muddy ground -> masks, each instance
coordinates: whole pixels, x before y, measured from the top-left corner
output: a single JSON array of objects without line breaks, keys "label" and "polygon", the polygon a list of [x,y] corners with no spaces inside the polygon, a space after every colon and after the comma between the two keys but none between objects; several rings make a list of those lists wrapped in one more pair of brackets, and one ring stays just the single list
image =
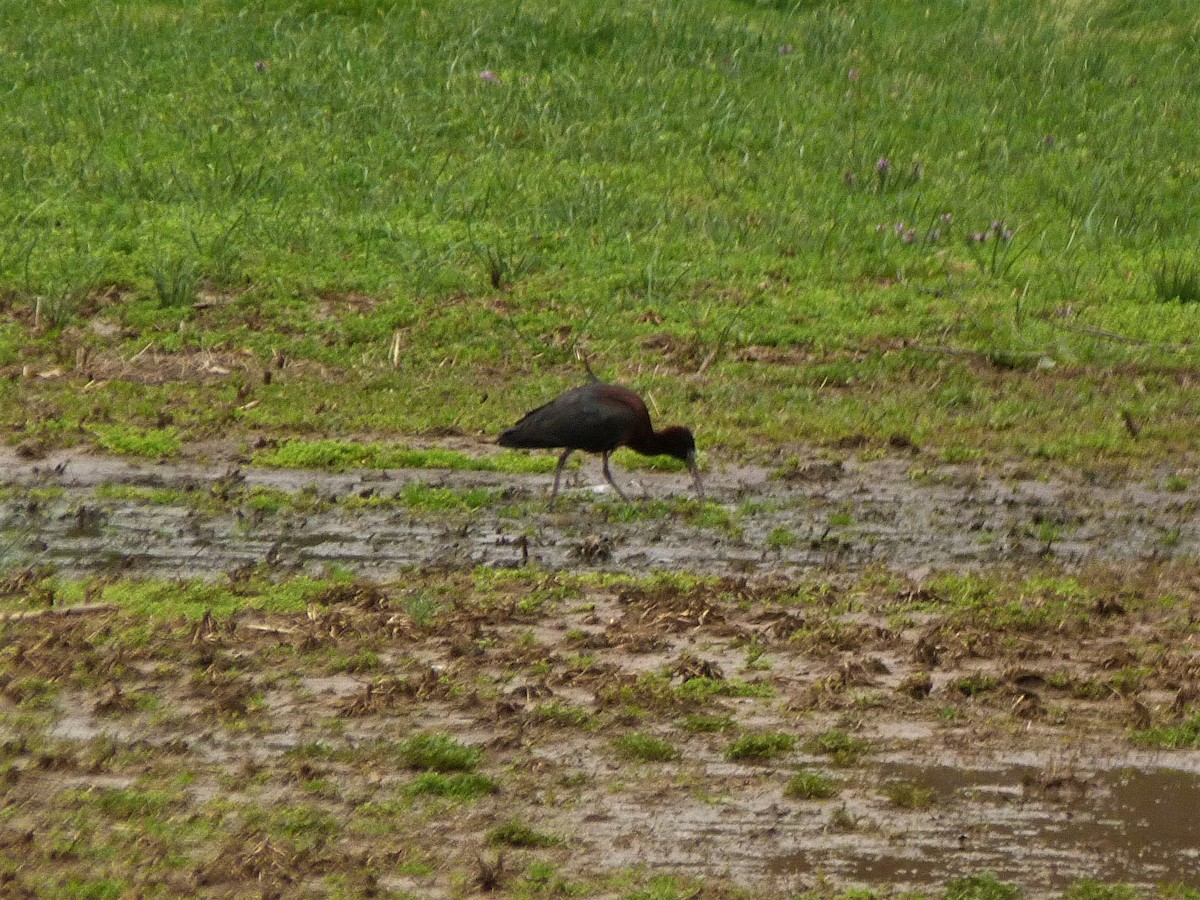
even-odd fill
[{"label": "muddy ground", "polygon": [[[422,470],[328,473],[247,468],[230,459],[207,464],[167,465],[61,453],[33,462],[0,455],[0,482],[13,486],[0,500],[0,529],[8,562],[49,563],[72,572],[122,568],[153,574],[210,576],[265,561],[284,569],[340,565],[358,574],[387,578],[404,566],[522,565],[531,562],[557,569],[583,565],[614,571],[678,570],[719,574],[776,572],[820,566],[857,567],[876,564],[903,571],[1032,563],[1049,558],[1070,566],[1095,561],[1143,561],[1200,555],[1200,514],[1195,487],[1179,471],[1050,479],[962,466],[930,466],[903,459],[837,463],[816,459],[781,469],[729,468],[706,474],[707,490],[722,516],[686,517],[651,501],[690,498],[692,485],[686,475],[620,473],[641,504],[614,504],[593,460],[569,477],[574,488],[554,512],[544,505],[553,476]],[[452,490],[495,489],[495,503],[457,515],[436,515],[391,499],[413,482]],[[306,499],[305,508],[265,513],[246,503],[257,488]],[[178,503],[112,499],[104,490],[113,485],[183,493]],[[660,510],[654,517],[623,518],[647,509]]]},{"label": "muddy ground", "polygon": [[[320,474],[63,457],[2,462],[8,489],[0,506],[10,569],[2,591],[0,890],[5,896],[510,896],[781,897],[858,888],[941,896],[960,879],[1007,882],[1031,897],[1060,896],[1088,879],[1152,896],[1200,891],[1200,575],[1195,493],[1151,474],[1129,481],[1036,481],[951,467],[916,471],[905,460],[803,467],[709,473],[709,491],[730,517],[621,519],[603,500],[543,509],[548,477],[426,472]],[[118,590],[139,577],[206,576],[247,600],[239,612],[189,619],[125,605]],[[506,489],[479,511],[442,513],[395,504],[348,506],[337,498],[390,495],[411,480]],[[268,585],[336,564],[352,573],[293,612],[272,612],[255,601]],[[447,734],[479,758],[419,759],[412,737]],[[67,614],[47,570],[88,579],[80,614]],[[688,491],[686,476],[625,474],[654,498]],[[308,507],[263,510],[248,503],[256,486],[307,497]],[[115,497],[113,484],[167,492]],[[713,578],[652,577],[655,567]]]}]

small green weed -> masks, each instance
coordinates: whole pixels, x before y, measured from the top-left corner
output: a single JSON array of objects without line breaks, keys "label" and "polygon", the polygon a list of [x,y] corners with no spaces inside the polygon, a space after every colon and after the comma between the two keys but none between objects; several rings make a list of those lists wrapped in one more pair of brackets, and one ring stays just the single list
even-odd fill
[{"label": "small green weed", "polygon": [[187,492],[169,488],[148,488],[134,485],[116,484],[102,484],[95,489],[94,496],[99,500],[113,500],[146,504],[151,505],[184,505],[187,497]]},{"label": "small green weed", "polygon": [[480,774],[460,772],[448,775],[437,772],[427,772],[417,776],[407,787],[405,791],[414,796],[434,796],[447,797],[458,800],[471,800],[493,792],[498,788],[493,780]]},{"label": "small green weed", "polygon": [[402,608],[416,626],[424,628],[432,623],[440,609],[440,605],[437,599],[433,595],[423,592],[420,592],[403,597]]},{"label": "small green weed", "polygon": [[784,796],[799,799],[823,799],[832,797],[840,792],[841,786],[838,781],[820,773],[808,771],[801,771],[791,777],[784,789]]},{"label": "small green weed", "polygon": [[931,788],[919,785],[910,781],[896,781],[885,786],[883,793],[892,805],[906,809],[923,809],[932,805],[936,799],[936,791]]},{"label": "small green weed", "polygon": [[811,753],[819,753],[830,756],[837,765],[852,765],[864,754],[869,751],[870,746],[867,741],[857,738],[840,729],[832,729],[809,738],[804,743],[802,748]]},{"label": "small green weed", "polygon": [[382,665],[381,658],[377,652],[367,649],[363,649],[349,654],[338,654],[332,661],[330,665],[330,671],[357,674],[378,671]]},{"label": "small green weed", "polygon": [[585,727],[592,722],[594,716],[587,710],[578,706],[562,703],[537,704],[530,712],[529,717],[531,721],[548,723],[562,727]]},{"label": "small green weed", "polygon": [[92,427],[98,445],[109,452],[158,459],[173,457],[179,452],[182,442],[176,428],[150,429],[140,429],[131,425],[107,425]]},{"label": "small green weed", "polygon": [[983,452],[978,449],[960,446],[944,447],[939,454],[942,461],[951,464],[955,464],[973,461],[981,457]]},{"label": "small green weed", "polygon": [[656,875],[649,878],[643,886],[624,895],[624,900],[691,900],[702,896],[703,880],[675,875]]},{"label": "small green weed", "polygon": [[762,732],[743,735],[731,743],[726,751],[726,757],[733,761],[765,761],[792,751],[797,743],[794,735],[781,732]]},{"label": "small green weed", "polygon": [[766,698],[774,696],[774,688],[765,682],[747,683],[735,679],[719,680],[701,676],[689,679],[676,687],[673,692],[680,698],[697,701],[705,701],[714,696],[737,697],[751,697]]},{"label": "small green weed", "polygon": [[1180,259],[1170,262],[1164,259],[1152,277],[1155,296],[1161,301],[1176,301],[1186,304],[1200,303],[1200,268],[1193,262]]},{"label": "small green weed", "polygon": [[854,521],[852,512],[848,510],[842,510],[830,514],[827,521],[828,526],[832,528],[845,528],[851,526]]},{"label": "small green weed", "polygon": [[149,267],[149,273],[161,308],[171,309],[190,308],[194,303],[199,280],[195,263],[186,257],[172,256],[157,261]]},{"label": "small green weed", "polygon": [[397,495],[396,499],[409,509],[431,512],[447,512],[475,510],[496,504],[501,495],[502,491],[480,488],[461,490],[427,485],[419,482],[411,482],[403,487]]},{"label": "small green weed", "polygon": [[520,848],[544,848],[561,846],[565,843],[563,839],[537,830],[516,820],[512,820],[491,830],[488,834],[488,843],[492,845],[501,845]]},{"label": "small green weed", "polygon": [[484,753],[481,749],[462,744],[450,735],[443,733],[416,734],[400,743],[397,748],[398,753],[405,766],[416,769],[429,769],[437,772],[472,771],[481,761]]},{"label": "small green weed", "polygon": [[3,687],[3,694],[9,699],[25,709],[34,710],[43,710],[53,708],[60,691],[59,685],[54,681],[34,676],[23,676],[13,680]]},{"label": "small green weed", "polygon": [[976,673],[956,680],[952,684],[953,688],[965,696],[974,697],[995,691],[998,685],[996,680],[993,676],[980,673]]},{"label": "small green weed", "polygon": [[1193,711],[1188,717],[1177,723],[1135,730],[1132,735],[1133,742],[1145,746],[1168,749],[1200,749],[1200,711]]},{"label": "small green weed", "polygon": [[85,880],[78,878],[69,878],[63,887],[64,896],[69,897],[73,900],[115,900],[126,895],[126,886],[123,881],[116,879]]},{"label": "small green weed", "polygon": [[282,442],[277,446],[255,452],[252,462],[262,467],[320,469],[342,471],[356,468],[377,469],[394,468],[467,470],[521,473],[545,473],[554,471],[556,461],[553,457],[533,456],[512,452],[504,452],[485,457],[475,457],[456,451],[436,449],[417,450],[374,442],[360,443],[330,439],[312,440],[293,439]]},{"label": "small green weed", "polygon": [[1021,890],[1013,885],[1001,882],[990,871],[952,880],[946,884],[945,900],[1015,900],[1021,896]]},{"label": "small green weed", "polygon": [[341,826],[332,815],[319,807],[306,805],[295,805],[281,808],[272,812],[270,818],[270,829],[273,833],[284,836],[295,842],[299,848],[309,848],[321,845],[341,832]]},{"label": "small green weed", "polygon": [[587,894],[586,886],[573,883],[560,875],[558,867],[549,862],[538,860],[532,860],[525,871],[525,879],[529,887],[535,892],[555,896],[574,896]]},{"label": "small green weed", "polygon": [[777,526],[768,533],[766,540],[766,545],[769,549],[778,550],[788,549],[796,544],[798,540],[798,536],[791,530],[783,526]]},{"label": "small green weed", "polygon": [[129,788],[102,791],[95,798],[96,807],[112,818],[128,820],[160,816],[168,807],[173,802],[174,798],[162,791],[146,791]]},{"label": "small green weed", "polygon": [[1138,900],[1140,894],[1138,890],[1130,885],[1118,884],[1105,884],[1088,878],[1073,883],[1063,895],[1063,900]]},{"label": "small green weed", "polygon": [[850,832],[855,831],[859,828],[860,819],[851,813],[844,804],[831,811],[828,827],[831,831],[838,832]]},{"label": "small green weed", "polygon": [[1135,694],[1141,690],[1154,671],[1146,666],[1126,666],[1114,672],[1110,678],[1109,683],[1113,691],[1119,694],[1126,695]]},{"label": "small green weed", "polygon": [[666,741],[644,733],[636,732],[617,737],[612,742],[615,749],[626,758],[639,761],[650,762],[662,762],[678,759],[680,755],[679,751]]}]

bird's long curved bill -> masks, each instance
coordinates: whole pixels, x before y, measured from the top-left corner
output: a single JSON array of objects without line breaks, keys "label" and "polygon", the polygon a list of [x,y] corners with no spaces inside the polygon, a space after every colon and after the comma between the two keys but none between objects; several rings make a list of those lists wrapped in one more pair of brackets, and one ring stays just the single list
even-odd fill
[{"label": "bird's long curved bill", "polygon": [[693,451],[686,457],[686,462],[693,478],[695,486],[699,499],[703,501],[705,498],[705,493],[698,466],[695,452]]}]

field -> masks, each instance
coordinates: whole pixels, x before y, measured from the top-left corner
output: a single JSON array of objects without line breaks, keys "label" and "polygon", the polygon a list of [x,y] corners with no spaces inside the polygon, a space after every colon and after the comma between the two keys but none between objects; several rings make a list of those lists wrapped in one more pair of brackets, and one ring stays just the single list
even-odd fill
[{"label": "field", "polygon": [[[10,0],[0,12],[0,472],[0,893],[13,896],[812,897],[1200,897],[1200,757],[1199,571],[1200,165],[1192,147],[1200,106],[1200,24],[1185,0],[641,2],[106,2]],[[613,467],[634,502],[600,491],[595,460],[574,463],[560,508],[545,508],[555,458],[495,448],[497,431],[583,376],[582,356],[604,377],[639,389],[657,422],[694,428],[710,496],[697,500],[681,467],[620,452]]]}]

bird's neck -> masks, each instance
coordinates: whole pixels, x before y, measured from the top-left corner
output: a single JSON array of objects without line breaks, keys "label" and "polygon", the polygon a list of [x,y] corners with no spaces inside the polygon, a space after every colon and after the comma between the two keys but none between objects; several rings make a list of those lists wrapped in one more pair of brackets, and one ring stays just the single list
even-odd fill
[{"label": "bird's neck", "polygon": [[649,424],[637,430],[626,443],[630,448],[643,455],[652,456],[663,454],[669,452],[670,438],[663,432],[656,432]]}]

